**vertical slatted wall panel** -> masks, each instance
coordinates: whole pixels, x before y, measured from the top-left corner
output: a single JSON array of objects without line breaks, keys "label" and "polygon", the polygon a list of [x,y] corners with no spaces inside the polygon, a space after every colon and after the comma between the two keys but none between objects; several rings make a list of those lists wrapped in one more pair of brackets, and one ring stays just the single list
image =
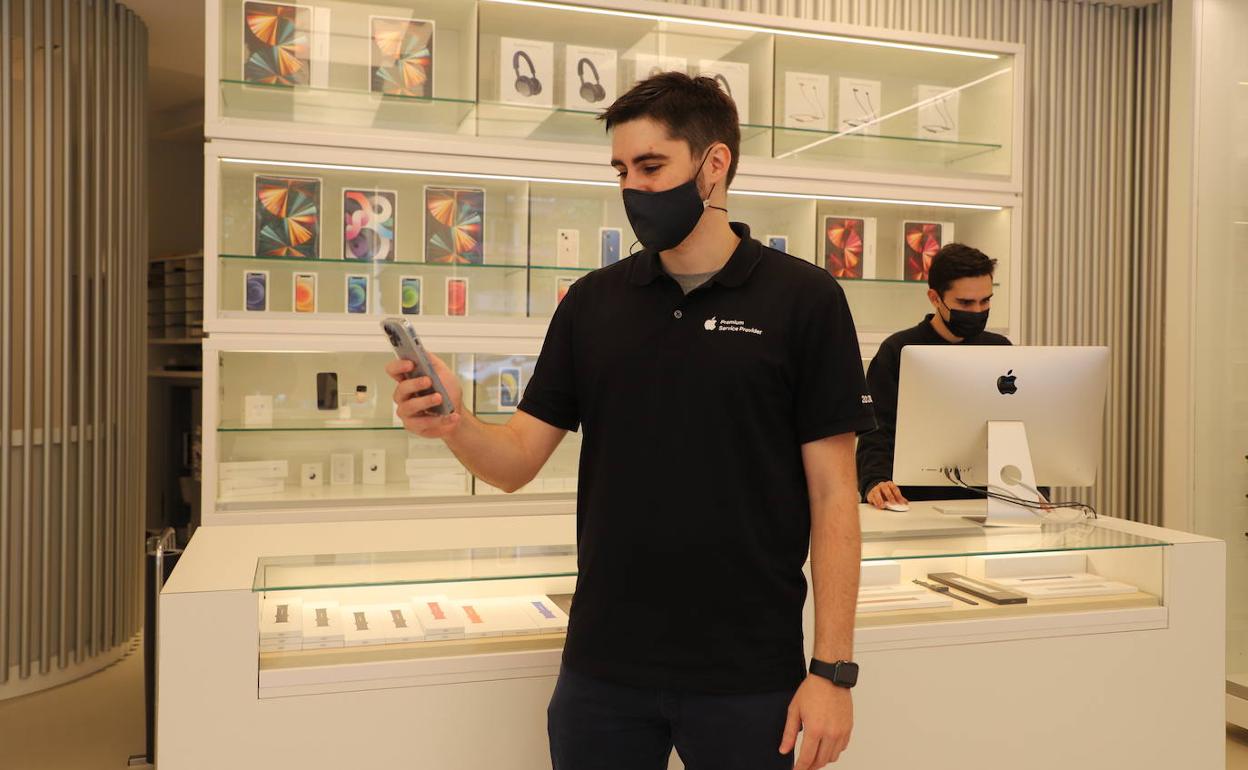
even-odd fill
[{"label": "vertical slatted wall panel", "polygon": [[1091,499],[1103,512],[1156,524],[1161,522],[1162,297],[1164,273],[1164,219],[1170,0],[1138,8],[1063,0],[687,0],[689,4],[920,32],[1025,43],[1028,69],[1023,218],[1023,254],[1019,255],[1023,303],[1021,341],[1027,344],[1107,344],[1114,350],[1102,472]]},{"label": "vertical slatted wall panel", "polygon": [[10,686],[72,667],[82,668],[128,641],[141,627],[143,520],[141,505],[143,418],[132,395],[145,389],[145,148],[146,31],[138,17],[113,0],[4,0],[0,8],[0,376],[0,699]]}]

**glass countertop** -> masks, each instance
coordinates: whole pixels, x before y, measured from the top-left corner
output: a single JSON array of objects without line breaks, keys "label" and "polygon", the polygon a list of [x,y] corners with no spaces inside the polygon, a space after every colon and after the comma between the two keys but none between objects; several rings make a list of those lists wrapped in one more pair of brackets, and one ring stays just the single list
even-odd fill
[{"label": "glass countertop", "polygon": [[[577,576],[577,558],[575,545],[526,546],[265,557],[258,560],[252,591],[271,591],[465,582]],[[906,537],[873,540],[863,544],[863,561],[923,559],[1053,552],[1165,547],[1171,543],[1102,527],[1092,522],[1079,524],[1051,525],[1029,530],[985,529],[981,533],[940,537]]]}]

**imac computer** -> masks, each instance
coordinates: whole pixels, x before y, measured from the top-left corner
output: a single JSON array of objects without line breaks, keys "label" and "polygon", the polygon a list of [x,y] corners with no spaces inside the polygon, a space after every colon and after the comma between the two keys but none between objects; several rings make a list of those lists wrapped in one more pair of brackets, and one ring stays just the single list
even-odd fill
[{"label": "imac computer", "polygon": [[976,514],[987,526],[1037,526],[1042,522],[1039,510],[1001,498],[1010,497],[1036,502],[1041,501],[1037,486],[1089,486],[1095,481],[1102,448],[1102,430],[1110,355],[1107,347],[945,346],[911,346],[902,348],[894,458],[893,481],[900,485],[957,486],[956,468],[963,483],[993,492],[984,503],[944,507],[944,513]]}]

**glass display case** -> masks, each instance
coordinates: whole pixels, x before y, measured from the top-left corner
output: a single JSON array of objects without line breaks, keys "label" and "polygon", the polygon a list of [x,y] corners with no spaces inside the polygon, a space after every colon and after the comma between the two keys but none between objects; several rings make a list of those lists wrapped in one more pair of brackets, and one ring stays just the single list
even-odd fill
[{"label": "glass display case", "polygon": [[[268,671],[305,667],[351,665],[382,660],[413,660],[562,648],[577,572],[576,551],[573,545],[265,557],[258,560],[252,588],[258,599],[261,678]],[[1069,617],[1073,614],[1164,607],[1164,541],[1102,527],[1092,521],[1021,531],[979,529],[978,533],[937,537],[916,537],[878,531],[864,543],[857,620],[859,632],[889,626],[1015,618]]]},{"label": "glass display case", "polygon": [[485,139],[500,153],[528,152],[511,140],[533,141],[547,147],[604,145],[608,140],[596,115],[635,82],[659,71],[673,70],[712,77],[736,100],[742,129],[742,154],[795,168],[823,165],[853,170],[996,181],[1017,179],[1015,139],[1021,120],[1021,48],[1015,45],[871,31],[802,20],[648,2],[530,2],[526,0],[323,0],[315,5],[241,0],[220,0],[215,29],[210,29],[208,78],[220,80],[218,98],[209,100],[208,120],[251,128],[259,139],[290,124],[331,131],[345,143],[368,148],[371,136]]},{"label": "glass display case", "polygon": [[[208,392],[216,392],[216,408],[205,418],[210,427],[208,453],[215,460],[205,484],[206,510],[213,514],[352,506],[359,508],[397,506],[423,499],[452,502],[501,492],[469,473],[441,440],[425,439],[406,432],[397,417],[391,395],[394,384],[383,371],[393,352],[282,350],[254,348],[208,351],[214,374]],[[535,355],[438,352],[462,385],[464,405],[485,422],[503,423],[514,413],[534,369]],[[576,491],[580,436],[571,432],[536,477],[519,494],[570,498]]]},{"label": "glass display case", "polygon": [[[217,318],[241,320],[257,329],[281,320],[300,327],[400,314],[462,319],[549,318],[568,287],[591,270],[612,264],[638,248],[615,183],[584,178],[471,172],[456,173],[370,164],[361,152],[350,153],[355,163],[264,160],[224,148],[215,160],[217,227],[214,271]],[[1013,256],[1016,234],[1012,205],[843,195],[831,184],[827,193],[791,193],[749,189],[751,178],[741,177],[729,196],[730,219],[746,222],[758,240],[830,270],[843,285],[860,332],[886,334],[912,325],[931,309],[926,296],[927,265],[940,246],[956,240],[971,243],[998,260],[992,328],[1007,333],[1012,329]]]}]

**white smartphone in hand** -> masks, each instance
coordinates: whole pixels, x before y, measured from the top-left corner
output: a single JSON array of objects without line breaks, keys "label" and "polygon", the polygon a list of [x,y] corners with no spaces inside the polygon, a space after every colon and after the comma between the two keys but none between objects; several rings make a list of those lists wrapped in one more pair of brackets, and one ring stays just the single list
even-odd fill
[{"label": "white smartphone in hand", "polygon": [[405,376],[405,380],[420,377],[429,377],[433,383],[431,388],[421,391],[417,395],[426,396],[436,392],[442,396],[442,401],[427,412],[438,415],[450,415],[454,409],[450,395],[434,370],[429,357],[412,326],[406,319],[390,317],[382,321],[381,325],[399,359],[410,361],[415,365]]}]

